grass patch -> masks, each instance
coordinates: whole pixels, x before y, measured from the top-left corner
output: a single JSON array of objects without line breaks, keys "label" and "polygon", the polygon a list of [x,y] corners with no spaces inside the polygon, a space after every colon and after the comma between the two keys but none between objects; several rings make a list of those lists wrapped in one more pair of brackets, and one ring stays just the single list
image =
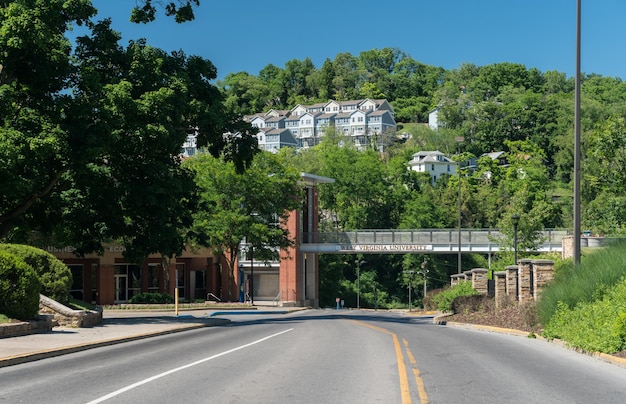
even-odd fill
[{"label": "grass patch", "polygon": [[557,310],[544,331],[544,337],[549,338],[558,338],[564,340],[569,345],[587,352],[594,352],[613,353],[626,350],[626,279],[620,283],[607,289],[602,298],[591,302],[579,303],[576,307],[572,308],[563,303],[559,303]]},{"label": "grass patch", "polygon": [[0,314],[0,324],[9,323],[11,321],[6,315],[2,314]]},{"label": "grass patch", "polygon": [[559,310],[560,306],[565,305],[570,308],[574,308],[579,304],[588,303],[602,298],[609,288],[619,283],[626,274],[626,253],[626,242],[617,242],[592,254],[584,256],[579,266],[575,268],[571,260],[565,262],[557,268],[554,280],[542,291],[538,306],[539,315],[542,323],[547,324],[555,313]]}]

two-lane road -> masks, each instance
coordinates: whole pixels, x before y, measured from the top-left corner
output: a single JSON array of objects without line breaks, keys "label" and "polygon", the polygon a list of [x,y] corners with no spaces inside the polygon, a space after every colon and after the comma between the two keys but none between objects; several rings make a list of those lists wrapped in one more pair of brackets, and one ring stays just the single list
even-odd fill
[{"label": "two-lane road", "polygon": [[540,340],[508,335],[433,325],[431,319],[411,317],[393,313],[364,311],[311,310],[287,315],[266,315],[232,316],[233,323],[229,326],[206,328],[88,351],[0,369],[0,403],[86,403],[90,402],[137,403],[183,402],[190,403],[354,403],[477,403],[623,403],[626,399],[626,370]]}]

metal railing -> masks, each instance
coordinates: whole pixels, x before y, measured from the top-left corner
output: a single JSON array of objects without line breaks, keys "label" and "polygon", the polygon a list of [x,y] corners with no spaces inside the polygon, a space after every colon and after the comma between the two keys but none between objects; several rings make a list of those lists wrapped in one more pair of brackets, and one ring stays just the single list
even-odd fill
[{"label": "metal railing", "polygon": [[[438,229],[420,229],[418,230],[363,230],[340,232],[303,233],[302,244],[335,244],[350,249],[351,246],[366,245],[428,245],[434,248],[444,248],[450,251],[458,251],[459,239],[463,250],[480,251],[491,251],[498,250],[504,235],[497,229]],[[540,236],[540,249],[544,251],[549,250],[560,250],[562,246],[562,238],[571,235],[571,231],[560,229],[545,229]]]}]

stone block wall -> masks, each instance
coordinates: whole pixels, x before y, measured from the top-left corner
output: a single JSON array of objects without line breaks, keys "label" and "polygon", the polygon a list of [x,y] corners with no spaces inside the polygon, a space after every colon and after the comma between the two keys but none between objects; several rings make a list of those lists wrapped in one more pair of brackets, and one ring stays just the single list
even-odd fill
[{"label": "stone block wall", "polygon": [[554,261],[548,260],[536,260],[532,262],[534,274],[533,281],[533,299],[536,300],[538,299],[538,292],[549,282],[554,279]]},{"label": "stone block wall", "polygon": [[506,293],[510,301],[516,301],[518,294],[518,275],[519,273],[518,266],[507,266],[505,269],[506,276],[505,283]]},{"label": "stone block wall", "polygon": [[518,301],[521,303],[526,303],[533,300],[533,292],[532,288],[533,284],[533,279],[532,260],[527,259],[523,259],[518,261],[518,281],[519,285],[518,294]]},{"label": "stone block wall", "polygon": [[506,271],[500,271],[498,272],[494,272],[495,288],[494,297],[495,299],[496,307],[499,307],[503,301],[507,300],[506,281]]},{"label": "stone block wall", "polygon": [[488,270],[483,268],[475,268],[470,271],[472,286],[475,289],[482,295],[487,295],[488,291],[488,281],[487,274]]},{"label": "stone block wall", "polygon": [[[494,292],[497,306],[505,300],[513,301],[517,301],[522,304],[538,300],[538,295],[542,288],[554,278],[554,261],[550,260],[541,260],[521,259],[516,266],[507,266],[504,271],[494,273],[495,288]],[[451,276],[451,287],[464,280],[471,280],[473,288],[477,290],[480,294],[487,295],[488,291],[488,281],[487,276],[488,270],[483,268],[476,268],[461,274],[456,274]]]}]

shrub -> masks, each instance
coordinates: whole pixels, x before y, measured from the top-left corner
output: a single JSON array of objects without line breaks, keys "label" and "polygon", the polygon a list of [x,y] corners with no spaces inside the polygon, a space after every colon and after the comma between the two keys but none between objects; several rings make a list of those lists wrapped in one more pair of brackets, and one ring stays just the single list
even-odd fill
[{"label": "shrub", "polygon": [[590,302],[581,302],[576,307],[572,308],[563,302],[559,302],[555,313],[546,327],[543,334],[547,338],[558,338],[567,342],[570,346],[590,352],[597,352],[612,353],[626,350],[626,279],[623,279],[619,284],[607,289],[605,294],[600,299]]},{"label": "shrub", "polygon": [[469,295],[458,296],[454,298],[451,304],[451,309],[455,314],[459,313],[488,312],[493,311],[495,305],[493,299],[483,295],[473,294],[475,295]]},{"label": "shrub", "polygon": [[40,281],[41,289],[38,293],[41,293],[61,303],[66,304],[70,302],[70,296],[69,292],[72,285],[72,277],[71,272],[66,265],[51,254],[38,248],[26,245],[8,244],[0,244],[0,251],[5,251],[18,256],[34,269]]},{"label": "shrub", "polygon": [[559,267],[555,274],[555,279],[542,290],[538,304],[538,310],[542,324],[548,324],[551,318],[559,309],[561,302],[572,309],[581,303],[585,303],[600,299],[607,290],[621,280],[626,274],[626,268],[623,264],[626,260],[626,245],[622,243],[612,244],[606,248],[586,256],[577,267],[570,261]]},{"label": "shrub", "polygon": [[39,307],[39,298],[40,282],[38,277],[33,268],[23,261],[20,257],[5,251],[0,251],[0,312],[9,317],[22,320],[29,320],[37,318]]},{"label": "shrub", "polygon": [[462,296],[467,296],[478,295],[478,292],[472,287],[471,282],[461,282],[456,285],[455,286],[445,290],[432,297],[432,300],[435,304],[437,309],[441,311],[452,311],[452,304],[455,298]]},{"label": "shrub", "polygon": [[141,293],[133,296],[129,301],[129,303],[136,304],[174,304],[174,297],[168,294],[162,293]]}]

